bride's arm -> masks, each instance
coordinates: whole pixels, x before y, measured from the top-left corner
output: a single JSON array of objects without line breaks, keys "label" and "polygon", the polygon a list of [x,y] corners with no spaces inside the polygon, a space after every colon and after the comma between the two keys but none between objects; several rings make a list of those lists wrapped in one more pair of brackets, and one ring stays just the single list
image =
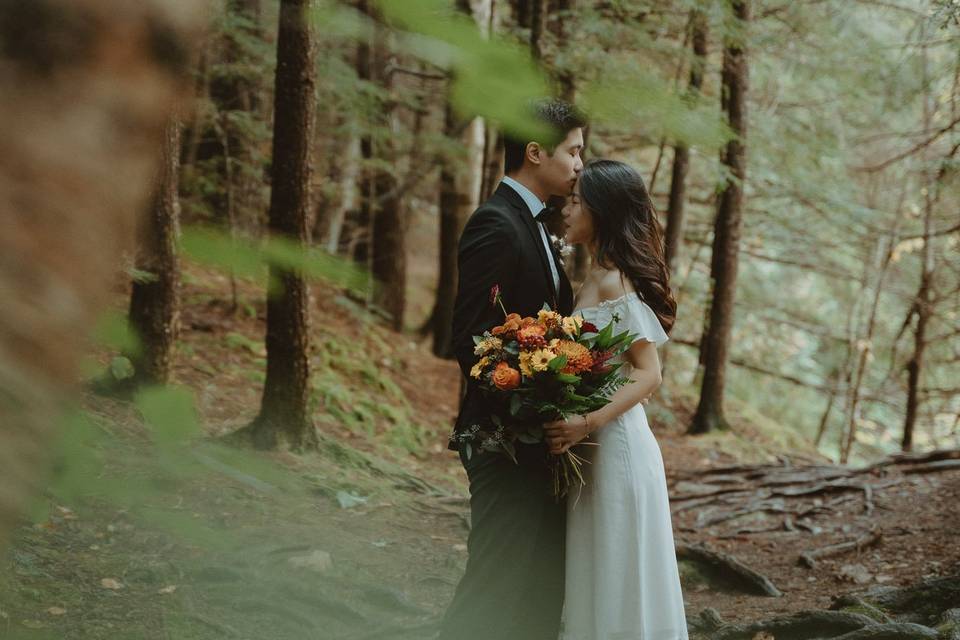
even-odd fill
[{"label": "bride's arm", "polygon": [[583,416],[573,416],[567,419],[546,424],[544,428],[551,453],[560,454],[585,438],[591,433],[618,417],[653,393],[662,382],[661,367],[655,344],[640,338],[623,355],[633,369],[627,377],[630,382],[624,385],[611,396],[611,401],[603,407]]}]

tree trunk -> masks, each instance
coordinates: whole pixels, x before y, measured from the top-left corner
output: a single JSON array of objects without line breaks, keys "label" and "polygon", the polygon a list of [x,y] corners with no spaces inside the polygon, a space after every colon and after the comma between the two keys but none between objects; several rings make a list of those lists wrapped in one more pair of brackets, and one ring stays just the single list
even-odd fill
[{"label": "tree trunk", "polygon": [[877,273],[876,282],[864,337],[856,342],[855,348],[860,352],[854,364],[852,383],[848,391],[847,431],[841,450],[840,463],[846,463],[856,440],[856,434],[862,397],[860,392],[866,373],[873,347],[873,339],[876,326],[880,300],[884,283],[894,251],[898,241],[899,225],[902,216],[898,214],[894,217],[889,236],[881,237],[878,242],[876,250],[877,257],[875,267]]},{"label": "tree trunk", "polygon": [[[908,388],[905,418],[901,445],[903,451],[912,451],[914,428],[919,406],[919,391],[926,344],[926,331],[929,320],[932,314],[932,304],[930,297],[933,274],[932,265],[932,251],[930,239],[925,237],[924,256],[924,264],[920,286],[915,303],[917,308],[917,324],[914,334],[914,352],[907,366],[908,374]],[[929,225],[925,225],[925,229],[929,229]],[[928,270],[928,263],[932,267]]]},{"label": "tree trunk", "polygon": [[[371,271],[373,278],[373,303],[388,314],[393,330],[403,330],[406,301],[407,258],[406,253],[407,217],[404,190],[401,186],[399,176],[408,176],[410,169],[409,156],[402,156],[396,142],[401,135],[404,126],[397,105],[399,101],[394,94],[394,74],[386,74],[390,56],[388,35],[381,31],[376,39],[374,75],[383,85],[389,96],[385,115],[387,128],[390,132],[386,139],[378,141],[373,150],[375,157],[389,165],[390,169],[378,168],[375,173],[373,192],[371,236]],[[412,148],[416,149],[422,126],[422,116],[419,111],[414,118]]]},{"label": "tree trunk", "polygon": [[749,0],[733,0],[731,5],[737,24],[736,34],[727,38],[724,44],[722,82],[722,102],[731,129],[736,137],[727,143],[723,159],[731,177],[720,196],[716,218],[711,275],[713,296],[711,302],[709,327],[702,338],[705,342],[703,376],[699,403],[690,428],[690,433],[704,433],[729,427],[722,408],[730,336],[732,331],[743,201],[743,185],[746,175],[746,151],[747,129],[746,98],[748,87],[748,70],[746,44],[746,36],[750,18]]},{"label": "tree trunk", "polygon": [[814,439],[814,447],[819,448],[829,423],[829,419],[833,409],[837,395],[839,394],[842,377],[837,373],[836,377],[830,391],[826,406],[820,420],[817,432]]},{"label": "tree trunk", "polygon": [[[378,170],[374,187],[376,205],[373,210],[371,271],[374,279],[373,302],[389,315],[392,328],[400,332],[403,328],[406,297],[405,293],[407,265],[406,254],[406,236],[407,230],[405,206],[402,195],[398,191],[398,181],[392,171]],[[397,158],[391,145],[386,145],[391,149],[380,158]],[[390,114],[390,119],[395,119],[397,114]]]},{"label": "tree trunk", "polygon": [[[370,269],[370,231],[372,223],[372,211],[374,195],[373,180],[369,165],[374,156],[372,137],[370,133],[373,123],[368,120],[362,123],[363,132],[360,138],[359,200],[355,210],[347,210],[346,216],[349,227],[349,237],[344,251],[359,265],[364,268]],[[356,59],[356,71],[358,80],[369,83],[373,78],[372,43],[362,38],[358,44]],[[368,10],[366,0],[358,0],[358,10],[365,14]]]},{"label": "tree trunk", "polygon": [[138,233],[139,237],[135,265],[138,275],[133,284],[129,310],[130,325],[140,339],[139,351],[129,356],[134,366],[133,382],[137,384],[166,384],[169,380],[173,352],[179,332],[179,267],[176,249],[179,221],[178,179],[180,148],[180,128],[175,119],[171,119],[165,129],[162,166],[150,212],[141,218]]},{"label": "tree trunk", "polygon": [[511,0],[509,2],[516,25],[522,28],[530,28],[533,8],[533,4],[543,0]]},{"label": "tree trunk", "polygon": [[545,26],[548,12],[547,0],[529,0],[530,36],[530,43],[531,53],[535,60],[541,60],[543,56],[542,45],[542,37],[545,30]]},{"label": "tree trunk", "polygon": [[[675,272],[683,235],[686,180],[689,168],[689,147],[683,143],[678,143],[674,148],[674,154],[668,205],[668,212],[666,228],[666,257],[671,274]],[[698,98],[702,85],[707,53],[707,19],[701,11],[693,10],[690,18],[694,59],[691,67],[688,91],[688,97],[692,102]]]},{"label": "tree trunk", "polygon": [[[926,336],[928,323],[933,313],[932,287],[935,265],[935,258],[932,235],[932,225],[934,213],[934,189],[939,187],[939,183],[948,164],[944,163],[943,167],[934,180],[926,179],[927,185],[923,191],[924,199],[923,260],[919,287],[914,305],[917,317],[917,323],[914,335],[914,352],[907,366],[908,374],[908,389],[904,425],[901,446],[904,451],[912,451],[914,430],[919,406],[919,391],[927,340]],[[931,100],[929,93],[928,52],[926,47],[923,47],[923,70],[924,86],[928,88],[928,94],[924,94],[924,126],[929,127],[932,115]]]},{"label": "tree trunk", "polygon": [[[269,228],[271,235],[291,241],[306,248],[308,234],[307,221],[309,209],[310,159],[314,111],[314,70],[308,12],[310,0],[281,0],[276,71]],[[260,448],[272,448],[283,445],[294,449],[311,448],[317,446],[317,435],[308,410],[309,386],[309,289],[302,274],[271,264],[266,329],[267,371],[260,413],[250,428],[253,443]]]},{"label": "tree trunk", "polygon": [[478,197],[483,174],[484,123],[481,118],[475,118],[459,133],[459,125],[448,102],[446,113],[446,133],[451,137],[459,134],[460,140],[467,153],[466,161],[451,165],[449,161],[441,168],[440,185],[440,237],[439,274],[435,309],[432,315],[433,327],[433,353],[439,357],[452,358],[452,325],[454,301],[457,287],[457,254],[459,239],[463,226],[470,214],[478,205]]},{"label": "tree trunk", "polygon": [[328,216],[318,216],[318,220],[325,220],[324,228],[316,235],[330,254],[337,254],[341,245],[344,225],[349,213],[356,210],[359,198],[358,189],[358,184],[361,178],[361,142],[359,137],[351,133],[345,147],[339,175],[340,189],[340,196],[338,202]]},{"label": "tree trunk", "polygon": [[479,196],[479,201],[483,202],[491,196],[503,176],[504,144],[502,133],[493,122],[487,124],[485,134],[485,142],[483,158],[483,174]]}]

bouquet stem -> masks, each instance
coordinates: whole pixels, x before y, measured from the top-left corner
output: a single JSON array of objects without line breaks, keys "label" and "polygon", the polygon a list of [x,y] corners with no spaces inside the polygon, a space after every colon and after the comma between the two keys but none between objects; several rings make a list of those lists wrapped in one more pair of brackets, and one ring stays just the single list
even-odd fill
[{"label": "bouquet stem", "polygon": [[[590,464],[587,459],[574,452],[571,448],[565,452],[555,457],[553,468],[553,482],[554,494],[558,501],[566,496],[575,484],[578,490],[586,485],[582,471],[583,464]],[[595,445],[597,443],[582,443]]]}]

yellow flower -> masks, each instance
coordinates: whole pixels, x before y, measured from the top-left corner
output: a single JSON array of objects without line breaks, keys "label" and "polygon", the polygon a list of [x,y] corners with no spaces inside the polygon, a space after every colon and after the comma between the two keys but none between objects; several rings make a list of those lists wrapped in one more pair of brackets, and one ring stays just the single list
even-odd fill
[{"label": "yellow flower", "polygon": [[549,340],[548,346],[550,350],[555,351],[556,351],[560,344],[560,339],[556,338]]},{"label": "yellow flower", "polygon": [[562,318],[559,313],[545,309],[541,309],[538,313],[538,317],[537,319],[540,324],[547,328],[558,325]]},{"label": "yellow flower", "polygon": [[491,351],[501,350],[503,345],[501,338],[492,337],[490,338],[486,338],[482,340],[475,346],[474,353],[476,355],[482,355]]},{"label": "yellow flower", "polygon": [[563,318],[562,323],[562,329],[564,333],[572,337],[577,333],[582,326],[583,322],[583,318],[580,316],[572,316]]},{"label": "yellow flower", "polygon": [[534,372],[532,366],[532,352],[521,351],[519,358],[519,367],[522,374],[526,377],[532,377]]},{"label": "yellow flower", "polygon": [[531,354],[531,365],[535,371],[546,371],[550,362],[556,357],[555,353],[549,349],[538,349]]},{"label": "yellow flower", "polygon": [[475,364],[471,370],[470,374],[474,379],[479,379],[483,371],[483,369],[489,362],[489,358],[483,357]]}]

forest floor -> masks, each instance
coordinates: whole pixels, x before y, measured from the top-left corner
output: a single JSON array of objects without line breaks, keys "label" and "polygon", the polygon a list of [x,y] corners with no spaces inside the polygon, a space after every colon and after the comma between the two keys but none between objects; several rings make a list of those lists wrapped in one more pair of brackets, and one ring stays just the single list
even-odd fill
[{"label": "forest floor", "polygon": [[[131,402],[87,393],[82,408],[109,438],[98,474],[122,485],[147,477],[152,488],[122,504],[88,492],[68,502],[48,495],[48,516],[17,531],[0,569],[0,638],[301,639],[428,638],[464,568],[469,517],[465,477],[456,456],[444,448],[458,393],[457,366],[430,356],[426,346],[386,330],[354,301],[336,290],[317,286],[314,322],[315,417],[322,436],[319,454],[248,453],[178,480],[162,476],[163,461],[151,460],[149,432]],[[692,409],[692,393],[665,387],[647,408],[665,460],[673,503],[677,544],[698,545],[733,556],[764,576],[784,594],[780,597],[750,596],[689,559],[680,563],[688,618],[712,607],[727,621],[746,622],[777,614],[829,607],[834,596],[879,585],[907,585],[922,578],[959,573],[960,471],[949,465],[889,464],[861,473],[833,466],[785,429],[760,428],[732,406],[733,431],[697,438],[682,435]],[[254,418],[263,381],[263,307],[256,283],[239,282],[240,306],[231,313],[226,277],[191,265],[185,273],[183,335],[175,366],[175,382],[192,390],[207,442],[221,438]],[[801,566],[800,554],[858,538],[863,546]],[[111,354],[101,352],[96,363],[105,368]]]}]

